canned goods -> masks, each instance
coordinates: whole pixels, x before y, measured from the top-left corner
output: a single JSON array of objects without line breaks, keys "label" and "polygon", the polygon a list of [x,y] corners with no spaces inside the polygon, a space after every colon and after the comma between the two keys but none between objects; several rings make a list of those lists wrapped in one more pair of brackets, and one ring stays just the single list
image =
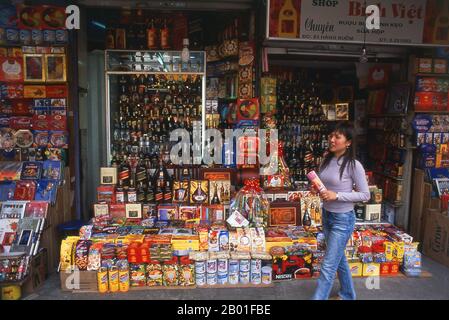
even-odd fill
[{"label": "canned goods", "polygon": [[211,273],[212,274],[217,272],[217,259],[210,259],[212,260],[207,260],[207,264],[206,269],[207,269],[207,273]]},{"label": "canned goods", "polygon": [[20,36],[19,35],[19,30],[15,29],[7,29],[6,32],[6,38],[7,42],[12,43],[18,43],[19,41]]},{"label": "canned goods", "polygon": [[195,264],[195,272],[200,274],[201,273],[205,273],[206,271],[206,262],[204,261],[196,261]]},{"label": "canned goods", "polygon": [[262,267],[262,283],[265,284],[271,284],[272,280],[272,267],[268,266],[264,266],[266,267]]},{"label": "canned goods", "polygon": [[232,260],[234,259],[230,260],[229,261],[229,273],[232,274],[230,273],[234,274],[238,274],[239,272],[239,261],[237,260]]},{"label": "canned goods", "polygon": [[249,272],[250,270],[250,260],[245,259],[241,259],[243,260],[240,260],[240,262],[239,266],[240,272]]},{"label": "canned goods", "polygon": [[226,259],[218,259],[217,264],[217,269],[219,273],[227,273],[228,271],[228,260]]},{"label": "canned goods", "polygon": [[261,260],[259,259],[252,259],[251,262],[251,272],[255,272],[259,273],[261,272],[262,264]]},{"label": "canned goods", "polygon": [[239,280],[241,284],[248,284],[250,281],[250,273],[248,272],[243,272],[241,271],[239,275]]},{"label": "canned goods", "polygon": [[206,274],[204,273],[197,273],[196,276],[196,285],[199,286],[204,286],[206,283]]},{"label": "canned goods", "polygon": [[129,291],[130,282],[129,281],[129,272],[128,268],[124,268],[119,270],[119,291],[121,292],[125,292]]},{"label": "canned goods", "polygon": [[216,285],[218,280],[218,278],[217,273],[207,273],[206,280],[207,280],[207,284],[210,285]]},{"label": "canned goods", "polygon": [[217,283],[220,285],[224,285],[228,283],[228,273],[218,273],[217,279]]},{"label": "canned goods", "polygon": [[29,45],[31,42],[31,34],[30,30],[22,29],[19,34],[21,44],[25,45]]},{"label": "canned goods", "polygon": [[35,45],[41,45],[43,42],[43,32],[41,30],[33,29],[32,32],[32,44]]},{"label": "canned goods", "polygon": [[255,272],[253,273],[252,271],[251,276],[251,283],[255,285],[257,285],[261,284],[261,272]]},{"label": "canned goods", "polygon": [[99,292],[102,293],[106,293],[108,290],[108,273],[106,268],[100,268],[97,273],[98,289]]},{"label": "canned goods", "polygon": [[109,288],[110,292],[115,292],[119,291],[119,272],[117,267],[113,266],[114,267],[111,267],[108,273],[109,277]]},{"label": "canned goods", "polygon": [[228,276],[228,280],[229,284],[233,285],[237,285],[239,282],[239,274],[237,273],[235,274],[229,274]]},{"label": "canned goods", "polygon": [[44,30],[43,36],[44,42],[49,43],[55,43],[56,37],[56,35],[55,30]]}]

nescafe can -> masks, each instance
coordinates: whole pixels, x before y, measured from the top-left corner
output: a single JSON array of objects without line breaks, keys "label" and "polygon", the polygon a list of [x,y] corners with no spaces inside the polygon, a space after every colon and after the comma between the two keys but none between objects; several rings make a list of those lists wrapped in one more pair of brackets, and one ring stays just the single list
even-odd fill
[{"label": "nescafe can", "polygon": [[239,272],[239,262],[240,261],[231,259],[230,261],[229,259],[229,265],[228,269],[230,274],[238,274]]},{"label": "nescafe can", "polygon": [[206,262],[204,261],[196,261],[195,264],[195,272],[199,274],[205,273],[206,271]]},{"label": "nescafe can", "polygon": [[228,283],[228,275],[227,271],[226,273],[220,273],[219,271],[217,278],[217,283],[220,285],[224,285]]},{"label": "nescafe can", "polygon": [[252,259],[251,262],[251,272],[259,273],[261,272],[262,264],[261,260],[259,259]]},{"label": "nescafe can", "polygon": [[248,284],[250,281],[250,273],[248,272],[243,272],[241,271],[239,275],[239,280],[241,284]]},{"label": "nescafe can", "polygon": [[228,271],[228,260],[226,259],[218,259],[217,262],[217,269],[219,273],[227,273]]},{"label": "nescafe can", "polygon": [[251,272],[251,283],[255,285],[257,285],[261,284],[261,272]]},{"label": "nescafe can", "polygon": [[250,270],[250,260],[245,259],[241,259],[243,260],[240,260],[239,268],[240,272],[249,272]]},{"label": "nescafe can", "polygon": [[206,267],[207,273],[211,273],[212,274],[217,272],[217,259],[210,259],[212,260],[207,260],[207,264]]},{"label": "nescafe can", "polygon": [[204,286],[206,283],[206,274],[204,273],[196,273],[196,285],[199,286]]},{"label": "nescafe can", "polygon": [[207,273],[206,280],[207,280],[207,284],[210,285],[216,285],[218,280],[218,278],[217,273]]}]

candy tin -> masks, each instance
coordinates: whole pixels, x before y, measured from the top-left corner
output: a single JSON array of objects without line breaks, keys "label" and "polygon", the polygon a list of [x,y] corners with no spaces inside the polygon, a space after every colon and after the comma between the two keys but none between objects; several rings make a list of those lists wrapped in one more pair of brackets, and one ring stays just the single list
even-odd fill
[{"label": "candy tin", "polygon": [[50,136],[48,131],[35,131],[34,142],[37,147],[47,147],[47,146],[50,142]]},{"label": "candy tin", "polygon": [[33,135],[30,130],[18,130],[14,135],[16,140],[16,144],[17,146],[22,148],[26,148],[30,147],[33,143],[34,138]]},{"label": "candy tin", "polygon": [[13,149],[16,144],[16,138],[13,130],[8,128],[5,128],[0,130],[0,145],[1,149],[9,150]]},{"label": "candy tin", "polygon": [[59,148],[66,148],[68,145],[68,138],[65,132],[54,132],[51,134],[50,141],[50,142],[54,147]]}]

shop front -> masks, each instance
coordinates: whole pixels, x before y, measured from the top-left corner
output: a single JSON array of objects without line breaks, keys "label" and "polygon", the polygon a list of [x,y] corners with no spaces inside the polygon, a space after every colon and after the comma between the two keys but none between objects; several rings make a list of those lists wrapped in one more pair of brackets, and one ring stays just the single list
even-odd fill
[{"label": "shop front", "polygon": [[153,3],[124,9],[121,2],[95,5],[81,1],[81,30],[66,30],[64,6],[37,5],[3,6],[9,17],[0,21],[6,36],[1,39],[1,89],[1,187],[0,244],[3,250],[0,285],[8,291],[26,284],[45,263],[49,274],[58,270],[62,291],[112,293],[155,289],[250,288],[271,288],[280,282],[319,278],[326,247],[323,229],[323,198],[312,189],[329,144],[329,134],[340,122],[354,125],[357,158],[365,169],[371,200],[355,204],[356,226],[344,251],[353,277],[427,276],[421,267],[421,252],[446,265],[445,249],[436,245],[440,225],[447,223],[447,205],[449,122],[448,85],[449,79],[448,27],[441,23],[449,14],[444,1],[416,0],[399,8],[388,0],[380,9],[381,29],[367,30],[363,5],[358,2],[273,0],[263,3],[256,1],[235,1],[228,3],[180,2],[170,9]]}]

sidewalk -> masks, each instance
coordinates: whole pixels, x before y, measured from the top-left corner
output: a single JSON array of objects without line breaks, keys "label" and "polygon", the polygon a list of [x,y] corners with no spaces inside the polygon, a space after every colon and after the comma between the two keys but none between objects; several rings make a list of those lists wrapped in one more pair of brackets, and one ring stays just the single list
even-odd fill
[{"label": "sidewalk", "polygon": [[[187,290],[165,289],[112,294],[86,293],[67,293],[60,290],[59,274],[52,274],[41,289],[36,293],[24,298],[32,300],[73,300],[77,299],[92,300],[106,299],[111,300],[181,300],[185,299],[194,300],[209,300],[213,299],[230,300],[234,299],[255,300],[307,300],[312,296],[316,286],[316,280],[296,280],[274,283],[274,287],[264,288],[210,289],[195,289]],[[427,300],[449,300],[449,268],[435,262],[423,256],[423,269],[431,273],[433,277],[427,278],[380,278],[380,290],[370,290],[365,286],[366,278],[354,278],[358,300],[406,300],[410,299]],[[336,281],[332,295],[338,291],[338,281]]]}]

